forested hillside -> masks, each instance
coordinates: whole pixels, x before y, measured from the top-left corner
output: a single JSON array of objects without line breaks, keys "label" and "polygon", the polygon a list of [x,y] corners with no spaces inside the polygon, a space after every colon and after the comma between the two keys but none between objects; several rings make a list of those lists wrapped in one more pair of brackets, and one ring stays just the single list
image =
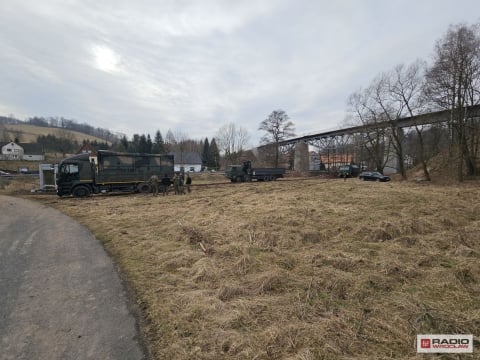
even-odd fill
[{"label": "forested hillside", "polygon": [[[88,137],[82,136],[89,140],[99,140],[112,143],[117,141],[123,134],[114,134],[109,130],[100,128],[96,128],[86,123],[79,123],[74,120],[55,117],[46,118],[40,117],[33,117],[24,121],[11,117],[0,116],[0,129],[3,130],[1,127],[8,128],[13,125],[14,132],[17,125],[31,125],[49,130],[44,131],[34,130],[34,134],[38,135],[39,131],[43,135],[53,134],[58,136],[58,131],[62,130],[66,130],[77,133],[88,135]],[[3,131],[0,135],[0,140],[3,140]],[[80,136],[75,136],[78,141]]]}]

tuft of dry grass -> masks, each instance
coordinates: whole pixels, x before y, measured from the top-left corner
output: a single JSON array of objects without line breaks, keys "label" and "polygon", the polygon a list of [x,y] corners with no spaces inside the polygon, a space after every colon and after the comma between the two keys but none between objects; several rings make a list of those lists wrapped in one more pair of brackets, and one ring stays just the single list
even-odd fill
[{"label": "tuft of dry grass", "polygon": [[77,219],[92,230],[115,260],[134,291],[144,316],[142,330],[149,341],[152,359],[412,359],[417,358],[415,347],[416,333],[456,333],[479,334],[480,320],[480,192],[478,184],[446,185],[397,182],[382,184],[361,182],[354,180],[312,180],[220,185],[216,187],[198,187],[188,196],[155,197],[142,195],[116,196],[96,196],[86,199],[57,198],[37,195],[31,197],[56,208]]}]

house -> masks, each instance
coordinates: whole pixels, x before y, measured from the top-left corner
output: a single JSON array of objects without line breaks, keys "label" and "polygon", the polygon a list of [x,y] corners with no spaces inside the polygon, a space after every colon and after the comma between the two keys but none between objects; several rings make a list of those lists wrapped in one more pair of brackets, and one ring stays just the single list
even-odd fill
[{"label": "house", "polygon": [[24,149],[18,144],[14,142],[9,142],[11,143],[1,144],[1,150],[2,160],[21,160],[23,159]]},{"label": "house", "polygon": [[174,155],[174,171],[177,172],[185,171],[186,172],[200,172],[202,169],[202,160],[199,154],[194,152],[182,153],[172,153],[169,155]]},{"label": "house", "polygon": [[330,154],[328,153],[326,154],[319,154],[316,160],[324,166],[326,170],[330,171],[331,170],[336,170],[339,166],[344,165],[348,165],[354,163],[354,159],[352,154],[338,154],[334,153]]},{"label": "house", "polygon": [[43,146],[42,144],[32,143],[23,143],[19,144],[24,148],[23,160],[30,161],[43,161],[44,159],[44,155]]},{"label": "house", "polygon": [[88,153],[91,156],[96,156],[96,152],[92,145],[88,142],[84,143],[86,144],[81,145],[83,146],[77,151],[77,155],[78,154]]},{"label": "house", "polygon": [[44,160],[44,153],[42,144],[30,143],[20,143],[11,142],[7,143],[0,144],[1,150],[0,160],[17,160],[36,161],[40,161]]}]

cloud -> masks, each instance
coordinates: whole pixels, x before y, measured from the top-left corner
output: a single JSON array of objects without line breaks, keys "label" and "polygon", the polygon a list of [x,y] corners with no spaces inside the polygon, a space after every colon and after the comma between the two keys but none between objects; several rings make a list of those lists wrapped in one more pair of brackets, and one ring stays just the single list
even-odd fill
[{"label": "cloud", "polygon": [[296,124],[297,132],[308,132],[335,127],[344,120],[347,96],[361,86],[366,86],[379,73],[390,69],[397,64],[428,56],[436,42],[451,23],[479,20],[471,9],[476,8],[475,1],[461,0],[452,8],[446,0],[415,2],[411,0],[382,2],[367,0],[361,2],[346,0],[333,2],[301,0],[232,1],[228,0],[140,0],[133,2],[125,0],[24,0],[20,1],[5,1],[0,4],[0,40],[3,46],[0,61],[2,68],[0,94],[2,104],[0,111],[28,116],[62,116],[128,134],[180,129],[193,138],[212,137],[222,125],[233,121],[251,131],[254,144],[261,135],[257,130],[259,123],[275,109],[284,109]]}]

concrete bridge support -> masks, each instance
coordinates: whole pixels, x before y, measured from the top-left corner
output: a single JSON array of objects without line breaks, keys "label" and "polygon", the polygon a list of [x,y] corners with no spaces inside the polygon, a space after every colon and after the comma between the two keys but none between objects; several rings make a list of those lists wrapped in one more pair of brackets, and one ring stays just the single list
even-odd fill
[{"label": "concrete bridge support", "polygon": [[[385,152],[384,156],[385,162],[384,174],[388,175],[401,172],[401,166],[403,165],[404,159],[399,157],[395,150],[394,146],[391,142],[392,140],[388,137],[386,137],[385,142]],[[397,126],[396,130],[397,134],[396,133],[397,138],[402,141],[402,147],[404,144],[404,138],[405,138],[403,129]],[[402,154],[404,156],[403,151]]]},{"label": "concrete bridge support", "polygon": [[303,142],[299,142],[295,144],[294,157],[294,170],[299,172],[302,173],[307,173],[309,170],[309,148],[307,143]]}]

